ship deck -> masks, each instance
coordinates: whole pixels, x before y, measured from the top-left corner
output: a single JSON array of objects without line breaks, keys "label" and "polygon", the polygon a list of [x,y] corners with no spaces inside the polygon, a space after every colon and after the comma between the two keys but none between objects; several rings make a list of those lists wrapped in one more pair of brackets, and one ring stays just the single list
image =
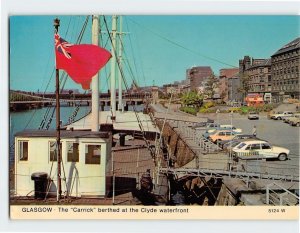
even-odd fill
[{"label": "ship deck", "polygon": [[[116,114],[116,120],[114,121],[111,120],[111,112],[109,111],[102,111],[100,112],[99,113],[99,124],[113,124],[114,130],[121,131],[141,131],[137,117],[139,118],[144,131],[149,132],[155,132],[159,133],[159,129],[153,124],[149,115],[142,112],[137,112],[129,111],[123,112],[117,111]],[[67,129],[73,128],[75,130],[90,130],[92,127],[92,115],[91,113],[71,124],[67,125]]]},{"label": "ship deck", "polygon": [[[58,204],[69,205],[137,205],[142,203],[138,199],[133,196],[132,191],[139,187],[139,183],[141,176],[145,173],[147,169],[150,169],[152,178],[154,175],[155,168],[153,159],[150,152],[146,146],[144,140],[134,139],[134,140],[125,140],[125,146],[120,146],[119,140],[112,149],[112,154],[110,162],[109,160],[108,173],[108,178],[110,181],[115,183],[114,188],[112,182],[109,188],[109,195],[101,198],[81,197],[63,197]],[[34,204],[41,205],[56,205],[57,203],[56,197],[48,197],[45,199],[35,199],[34,196],[16,197],[11,194],[10,201],[11,205],[30,205]],[[10,188],[12,194],[14,187],[13,180],[14,171],[11,167],[10,172]]]}]

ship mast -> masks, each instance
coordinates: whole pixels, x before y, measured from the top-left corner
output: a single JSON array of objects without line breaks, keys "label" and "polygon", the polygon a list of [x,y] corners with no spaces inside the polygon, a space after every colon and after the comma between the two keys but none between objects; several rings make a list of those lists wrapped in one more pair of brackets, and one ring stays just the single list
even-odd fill
[{"label": "ship mast", "polygon": [[118,82],[119,86],[118,93],[118,109],[119,111],[123,111],[122,94],[122,75],[121,71],[122,67],[122,51],[123,47],[122,40],[122,16],[119,16],[119,47],[118,56],[119,72],[118,71],[119,77]]},{"label": "ship mast", "polygon": [[118,16],[114,15],[112,17],[112,49],[111,68],[111,94],[111,106],[112,116],[112,120],[113,122],[116,118],[116,93],[115,82],[116,66],[115,68],[116,62],[116,43],[117,25],[117,17]]},{"label": "ship mast", "polygon": [[[99,85],[99,71],[92,79],[92,123],[91,130],[94,131],[99,131]],[[98,42],[99,24],[99,17],[95,15],[93,15],[92,22],[92,44],[97,45],[98,45],[99,41]]]},{"label": "ship mast", "polygon": [[[55,90],[56,96],[56,148],[57,148],[56,152],[57,158],[57,201],[59,201],[61,197],[62,190],[61,189],[61,155],[60,150],[61,152],[60,143],[60,110],[59,91],[59,69],[56,68],[56,92]],[[54,21],[55,33],[58,33],[58,29],[60,25],[60,21],[57,17]]]}]

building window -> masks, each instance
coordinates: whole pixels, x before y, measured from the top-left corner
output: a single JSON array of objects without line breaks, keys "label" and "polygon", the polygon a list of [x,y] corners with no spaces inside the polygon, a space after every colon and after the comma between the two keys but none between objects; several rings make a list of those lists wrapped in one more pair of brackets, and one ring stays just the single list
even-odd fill
[{"label": "building window", "polygon": [[[49,153],[50,161],[57,161],[57,154],[56,145],[56,141],[50,141],[49,144]],[[61,151],[62,145],[60,142],[60,157],[61,155]]]},{"label": "building window", "polygon": [[86,145],[85,148],[85,164],[100,164],[101,158],[101,146],[99,145]]},{"label": "building window", "polygon": [[268,82],[271,82],[272,81],[271,76],[272,75],[268,75]]},{"label": "building window", "polygon": [[79,162],[79,145],[78,143],[68,142],[67,145],[67,162]]},{"label": "building window", "polygon": [[19,141],[19,160],[22,161],[28,161],[28,141]]}]

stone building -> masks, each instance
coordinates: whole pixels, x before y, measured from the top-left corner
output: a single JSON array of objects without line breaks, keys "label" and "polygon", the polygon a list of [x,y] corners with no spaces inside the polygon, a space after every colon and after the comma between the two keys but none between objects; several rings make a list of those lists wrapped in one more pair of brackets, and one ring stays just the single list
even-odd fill
[{"label": "stone building", "polygon": [[247,85],[248,94],[253,93],[261,94],[263,97],[264,101],[268,102],[272,102],[271,97],[271,88],[272,90],[271,83],[272,85],[271,78],[271,59],[265,59],[263,60],[261,59],[255,63],[247,68],[244,72],[246,74],[247,78],[245,85]]},{"label": "stone building", "polygon": [[240,79],[239,77],[235,76],[233,77],[228,78],[228,101],[233,102],[243,102],[243,97],[241,92],[240,91],[241,84]]},{"label": "stone building", "polygon": [[227,102],[229,100],[228,95],[228,78],[231,78],[238,75],[239,71],[239,69],[237,68],[228,68],[224,69],[220,69],[219,80],[219,90],[220,98],[221,98],[223,102]]},{"label": "stone building", "polygon": [[[246,97],[248,93],[253,93],[252,91],[250,92],[250,87],[255,86],[256,86],[256,79],[259,79],[256,69],[258,69],[258,72],[260,72],[260,68],[259,68],[261,65],[266,63],[266,59],[257,59],[252,58],[249,56],[244,56],[244,58],[239,60],[239,75],[240,87],[239,91],[241,92],[243,101]],[[265,71],[263,68],[262,72],[264,73]],[[251,76],[248,75],[251,74]]]},{"label": "stone building", "polygon": [[300,47],[300,37],[292,41],[282,47],[271,56],[271,60],[272,92],[273,98],[278,102],[282,101],[287,98],[294,98],[299,99],[299,92],[300,88],[299,83],[299,77]]},{"label": "stone building", "polygon": [[187,69],[186,74],[186,78],[191,88],[191,91],[196,90],[201,86],[204,79],[213,75],[213,71],[212,71],[211,67],[207,66],[196,66],[198,67],[193,67],[189,69]]},{"label": "stone building", "polygon": [[250,58],[250,56],[244,56],[244,58],[239,60],[239,73],[242,73],[246,71],[249,67],[257,65],[264,62],[266,60],[264,59],[258,59]]}]

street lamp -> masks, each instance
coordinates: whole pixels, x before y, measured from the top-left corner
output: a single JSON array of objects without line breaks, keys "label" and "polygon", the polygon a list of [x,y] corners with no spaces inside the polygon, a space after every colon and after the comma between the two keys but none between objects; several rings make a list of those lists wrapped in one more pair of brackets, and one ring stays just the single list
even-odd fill
[{"label": "street lamp", "polygon": [[218,109],[216,110],[217,118],[217,123],[220,124],[219,120],[219,116],[220,110]]}]

